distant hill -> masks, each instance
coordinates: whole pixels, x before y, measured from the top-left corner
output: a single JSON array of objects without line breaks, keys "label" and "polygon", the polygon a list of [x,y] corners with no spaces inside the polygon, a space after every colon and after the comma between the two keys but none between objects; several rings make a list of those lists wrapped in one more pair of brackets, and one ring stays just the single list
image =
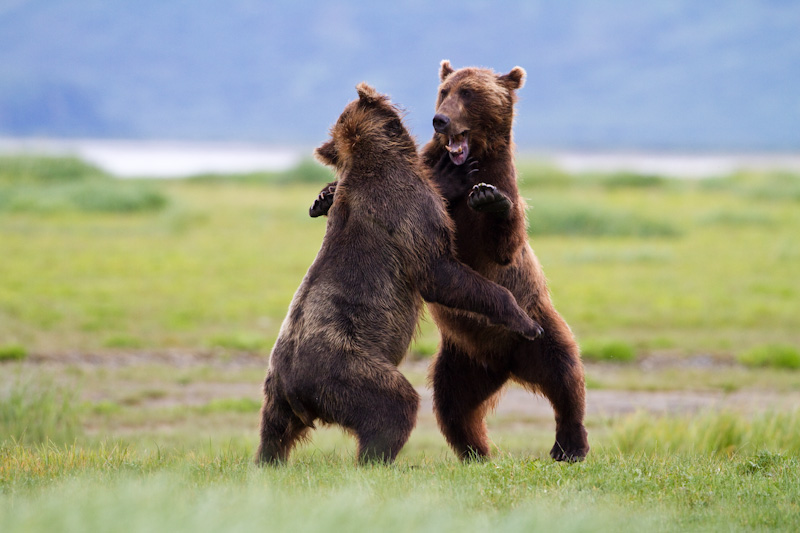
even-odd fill
[{"label": "distant hill", "polygon": [[368,81],[406,107],[409,123],[421,142],[430,136],[439,60],[449,58],[455,66],[481,65],[504,71],[521,64],[530,76],[520,95],[515,139],[522,148],[749,150],[799,150],[800,141],[800,2],[651,1],[425,2],[227,1],[140,0],[133,2],[66,0],[8,0],[0,2],[0,136],[30,136],[261,141],[290,145],[308,145],[321,142],[359,81]]}]

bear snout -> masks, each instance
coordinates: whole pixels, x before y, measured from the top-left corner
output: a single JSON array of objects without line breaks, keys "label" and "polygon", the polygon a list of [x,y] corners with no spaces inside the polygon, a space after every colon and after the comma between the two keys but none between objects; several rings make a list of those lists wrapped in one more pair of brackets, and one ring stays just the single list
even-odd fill
[{"label": "bear snout", "polygon": [[448,128],[450,124],[450,119],[446,115],[440,114],[436,114],[433,118],[433,127],[437,133],[446,134]]}]

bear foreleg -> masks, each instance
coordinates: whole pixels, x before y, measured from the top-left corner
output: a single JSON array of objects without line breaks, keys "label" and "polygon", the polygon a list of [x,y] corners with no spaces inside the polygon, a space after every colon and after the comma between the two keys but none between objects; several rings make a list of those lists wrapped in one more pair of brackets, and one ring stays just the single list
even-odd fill
[{"label": "bear foreleg", "polygon": [[432,272],[421,290],[423,298],[428,302],[484,315],[493,323],[519,333],[529,339],[534,339],[542,334],[542,328],[520,308],[510,291],[485,278],[462,263],[445,256],[435,260],[431,267]]}]

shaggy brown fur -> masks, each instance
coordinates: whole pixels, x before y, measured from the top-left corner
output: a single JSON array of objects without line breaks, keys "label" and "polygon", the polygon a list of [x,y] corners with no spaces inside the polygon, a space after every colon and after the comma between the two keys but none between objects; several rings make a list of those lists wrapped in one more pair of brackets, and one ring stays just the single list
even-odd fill
[{"label": "shaggy brown fur", "polygon": [[544,273],[527,239],[525,205],[518,192],[513,158],[512,125],[516,90],[522,86],[525,73],[519,66],[502,76],[481,68],[465,68],[455,71],[447,60],[441,63],[439,92],[434,120],[436,132],[421,154],[424,165],[433,172],[433,180],[447,201],[447,208],[455,224],[458,258],[487,278],[509,289],[523,308],[544,327],[544,335],[536,340],[522,339],[494,326],[478,322],[464,313],[434,304],[429,307],[442,335],[442,343],[431,373],[434,395],[434,410],[444,435],[459,457],[487,456],[490,452],[484,416],[493,405],[499,392],[508,380],[513,380],[548,398],[555,411],[556,441],[550,453],[555,460],[583,460],[589,449],[586,431],[583,424],[585,403],[584,373],[578,347],[568,326],[552,305]]},{"label": "shaggy brown fur", "polygon": [[331,132],[331,139],[316,150],[317,158],[336,169],[339,180],[321,248],[294,297],[272,353],[264,388],[264,401],[261,414],[261,441],[256,461],[267,463],[286,459],[294,443],[319,421],[341,425],[357,436],[359,461],[393,461],[414,427],[419,400],[416,391],[396,368],[408,349],[424,299],[446,308],[459,308],[482,314],[470,315],[476,324],[487,326],[491,321],[511,339],[536,338],[542,330],[516,303],[510,292],[480,276],[454,259],[452,226],[441,198],[419,166],[415,143],[405,128],[395,107],[382,95],[363,83],[357,87],[359,98],[348,104]]}]

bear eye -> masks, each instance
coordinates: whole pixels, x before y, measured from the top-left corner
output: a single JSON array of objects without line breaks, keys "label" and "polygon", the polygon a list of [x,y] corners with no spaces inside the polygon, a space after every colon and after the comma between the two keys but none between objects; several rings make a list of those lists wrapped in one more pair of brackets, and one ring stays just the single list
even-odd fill
[{"label": "bear eye", "polygon": [[447,97],[449,90],[447,89],[443,89],[440,91],[440,95],[441,99],[443,99]]},{"label": "bear eye", "polygon": [[473,95],[473,91],[467,88],[461,88],[459,92],[460,96],[465,99],[470,99]]}]

